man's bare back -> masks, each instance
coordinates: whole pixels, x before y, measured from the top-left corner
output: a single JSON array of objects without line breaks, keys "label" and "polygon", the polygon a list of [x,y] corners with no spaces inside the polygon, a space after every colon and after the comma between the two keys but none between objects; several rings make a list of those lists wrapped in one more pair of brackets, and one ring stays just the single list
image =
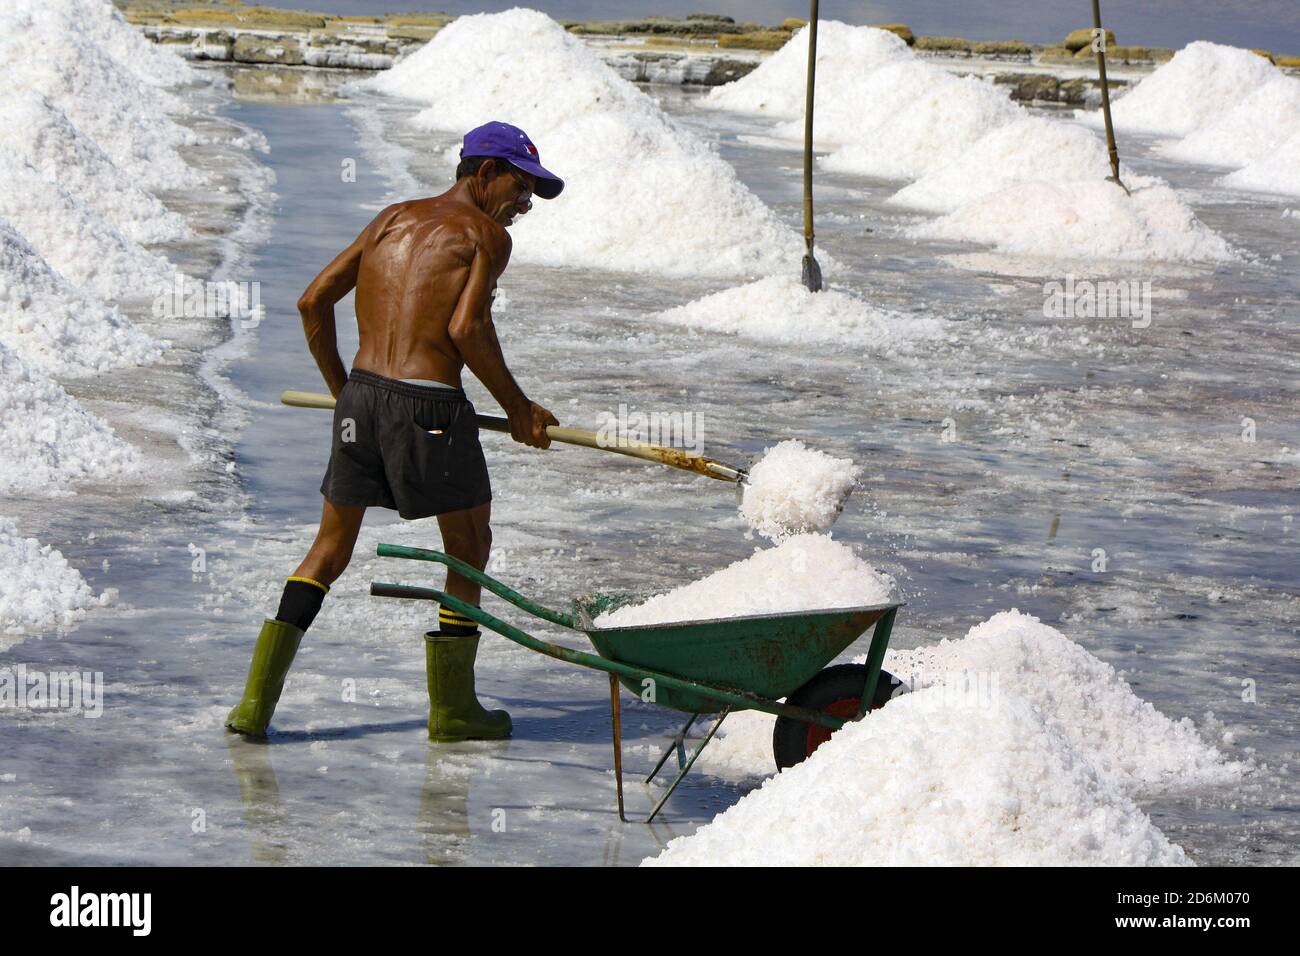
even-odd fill
[{"label": "man's bare back", "polygon": [[352,366],[390,378],[429,379],[460,387],[462,369],[466,364],[506,411],[514,439],[540,448],[550,445],[544,428],[558,422],[546,409],[528,401],[505,364],[492,320],[491,302],[498,280],[510,261],[511,241],[505,228],[528,210],[535,180],[525,173],[466,176],[441,196],[404,202],[386,208],[310,285],[298,303],[308,342],[329,388],[336,398],[347,380],[347,372],[338,353],[332,305],[355,287],[360,346]]}]

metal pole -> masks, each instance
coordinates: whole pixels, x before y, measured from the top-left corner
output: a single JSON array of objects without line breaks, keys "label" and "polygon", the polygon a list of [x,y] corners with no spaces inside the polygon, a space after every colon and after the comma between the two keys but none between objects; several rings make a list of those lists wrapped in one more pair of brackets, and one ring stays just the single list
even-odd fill
[{"label": "metal pole", "polygon": [[812,148],[815,88],[816,44],[818,20],[818,0],[812,0],[808,27],[808,56],[806,88],[804,161],[803,167],[804,179],[803,209],[805,250],[802,265],[802,282],[812,292],[820,291],[822,287],[821,271],[814,254],[812,178],[813,155]]},{"label": "metal pole", "polygon": [[1101,87],[1102,106],[1109,158],[1112,175],[1108,178],[1129,193],[1120,179],[1119,172],[1119,160],[1112,120],[1105,59],[1106,39],[1101,23],[1099,0],[1092,0],[1094,27],[1094,43]]}]

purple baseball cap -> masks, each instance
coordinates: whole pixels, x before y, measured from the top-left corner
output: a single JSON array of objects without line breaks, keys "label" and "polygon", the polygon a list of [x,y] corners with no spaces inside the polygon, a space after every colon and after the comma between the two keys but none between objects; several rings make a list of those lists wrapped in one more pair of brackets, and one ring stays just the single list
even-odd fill
[{"label": "purple baseball cap", "polygon": [[517,127],[494,120],[470,131],[465,135],[459,158],[478,157],[491,157],[503,159],[520,170],[532,174],[538,180],[533,194],[543,199],[552,199],[558,196],[564,188],[563,180],[541,166],[537,148],[523,131]]}]

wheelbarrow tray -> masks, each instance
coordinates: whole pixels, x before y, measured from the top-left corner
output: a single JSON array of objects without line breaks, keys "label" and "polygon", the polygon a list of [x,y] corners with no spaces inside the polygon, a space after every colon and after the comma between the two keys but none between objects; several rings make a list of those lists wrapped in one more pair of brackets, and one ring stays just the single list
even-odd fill
[{"label": "wheelbarrow tray", "polygon": [[[602,596],[576,601],[578,623],[601,657],[706,684],[743,690],[769,700],[784,698],[798,689],[878,621],[895,604],[761,614],[725,618],[606,628],[595,627],[591,620],[611,607],[627,602],[623,599]],[[628,691],[645,700],[688,713],[712,712],[720,708],[716,699],[685,690],[654,686],[653,680],[623,677],[619,680]]]}]

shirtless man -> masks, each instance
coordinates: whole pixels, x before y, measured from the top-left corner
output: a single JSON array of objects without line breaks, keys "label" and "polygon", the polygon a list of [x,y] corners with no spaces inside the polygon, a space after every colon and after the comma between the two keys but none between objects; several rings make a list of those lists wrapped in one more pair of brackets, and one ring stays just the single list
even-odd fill
[{"label": "shirtless man", "polygon": [[[310,349],[336,402],[330,462],[322,485],[323,511],[315,543],[285,586],[277,616],[265,622],[257,640],[243,698],[226,720],[229,731],[264,737],[300,640],[319,610],[329,587],[347,568],[367,506],[389,507],[408,520],[437,516],[445,552],[481,570],[486,566],[490,545],[490,484],[473,408],[461,387],[462,368],[467,366],[506,412],[514,440],[542,449],[550,445],[546,430],[557,418],[525,396],[506,365],[492,322],[491,299],[512,250],[506,227],[531,208],[531,197],[555,198],[564,183],[540,165],[538,151],[521,129],[493,121],[466,134],[454,186],[442,195],[399,203],[386,208],[312,282],[298,303]],[[474,695],[473,668],[479,634],[472,620],[443,607],[438,630],[426,634],[431,740],[494,739],[510,735],[509,714],[482,709]],[[360,344],[349,375],[338,353],[333,306],[354,288]],[[445,592],[477,606],[480,586],[449,570]]]}]

